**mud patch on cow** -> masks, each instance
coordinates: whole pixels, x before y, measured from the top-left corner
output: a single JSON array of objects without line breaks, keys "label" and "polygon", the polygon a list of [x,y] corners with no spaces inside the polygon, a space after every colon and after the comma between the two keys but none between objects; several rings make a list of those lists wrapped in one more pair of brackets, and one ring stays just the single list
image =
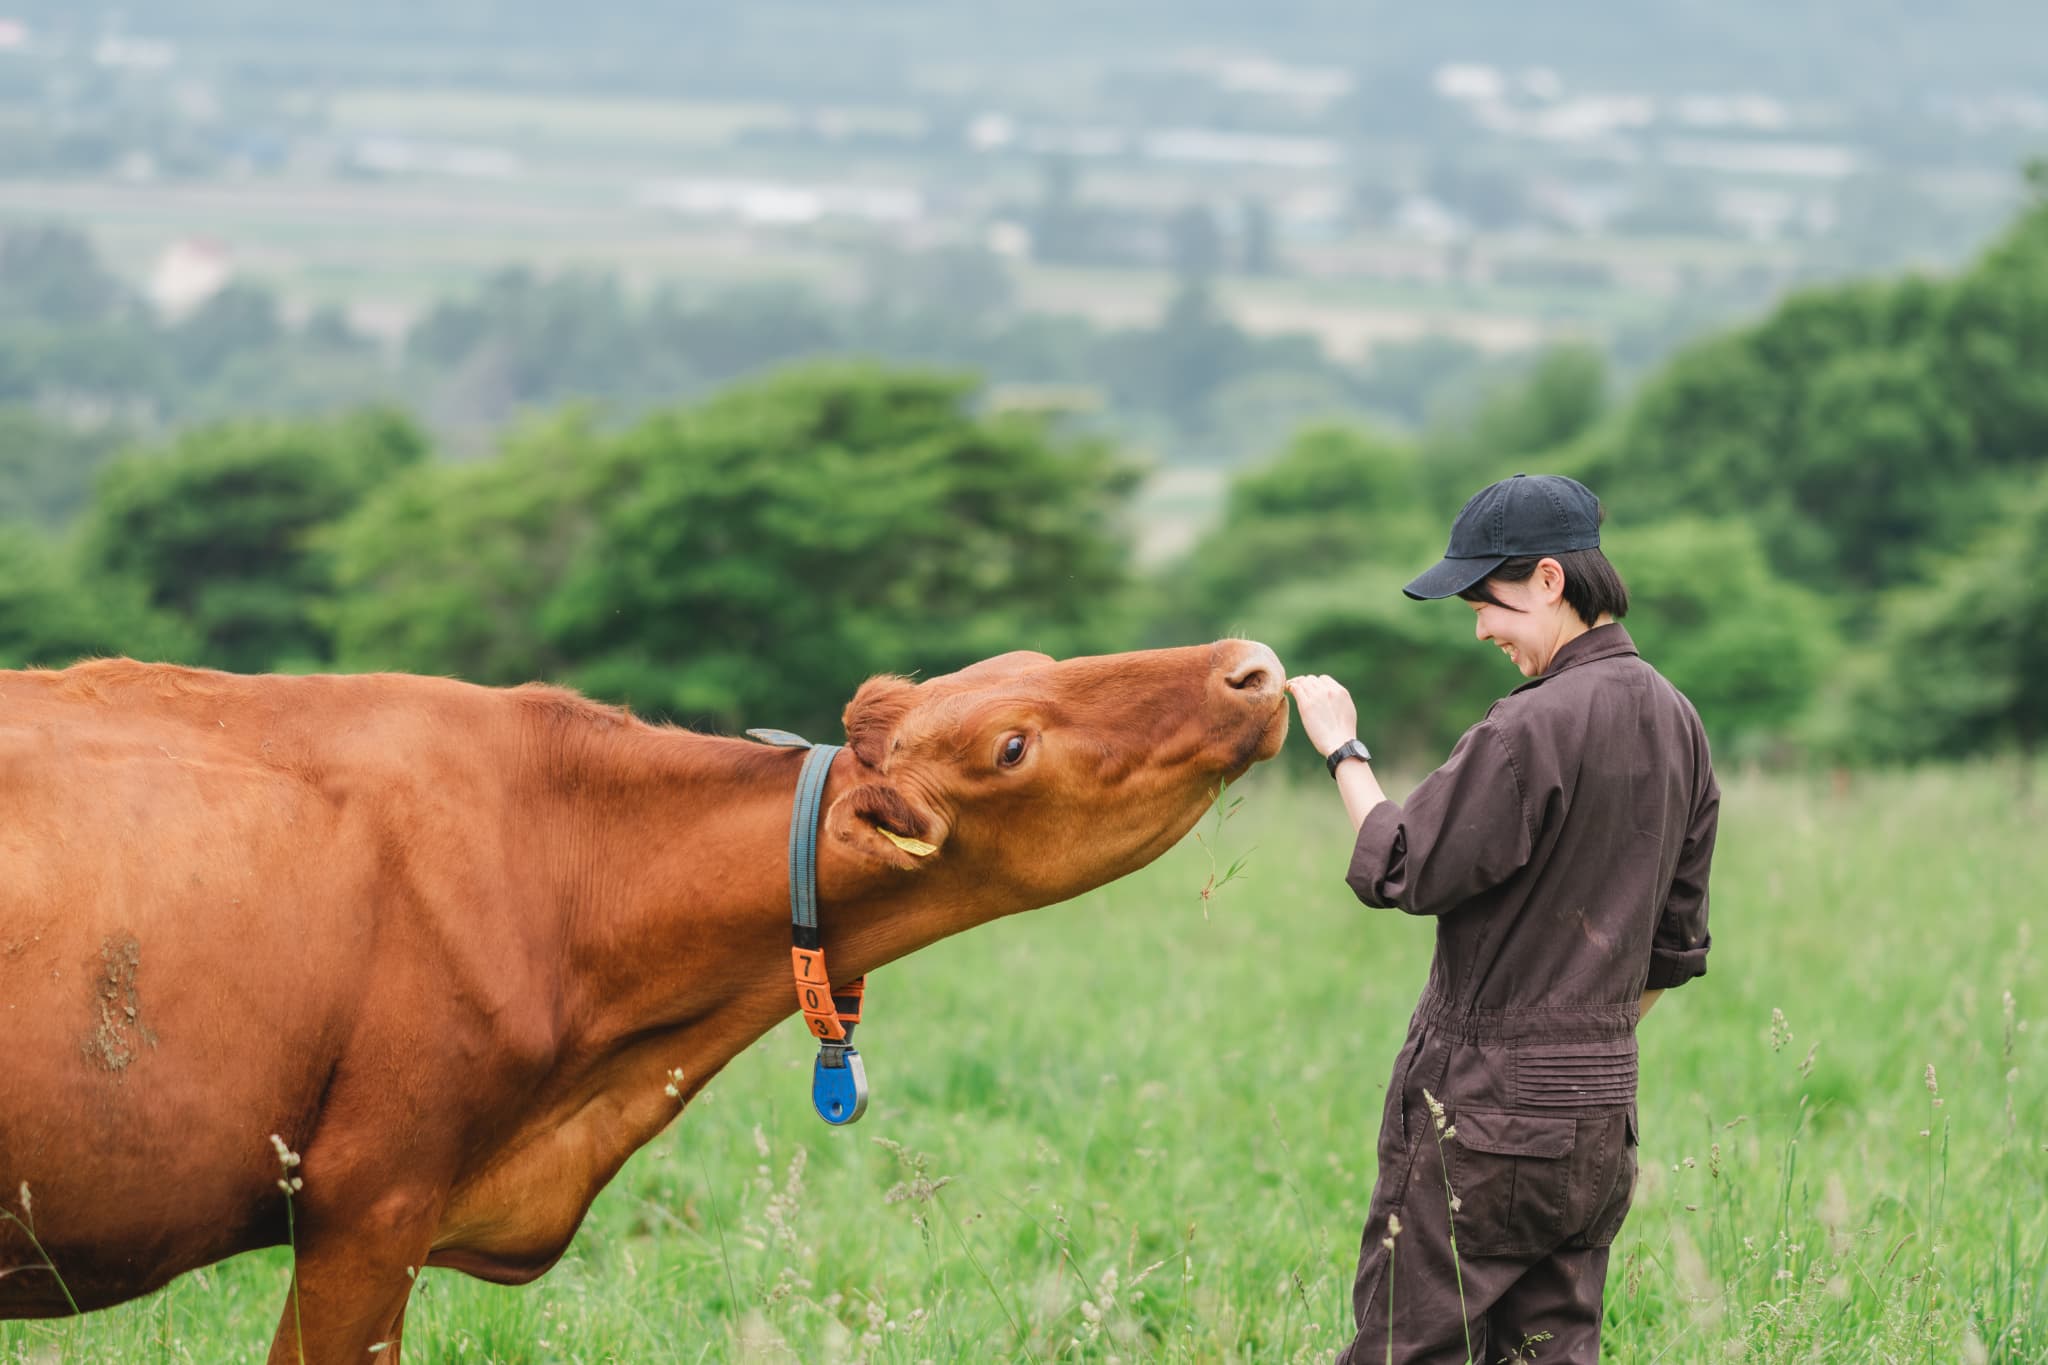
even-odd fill
[{"label": "mud patch on cow", "polygon": [[140,963],[140,945],[131,935],[104,939],[101,950],[102,970],[94,980],[98,1022],[82,1046],[87,1059],[111,1073],[120,1074],[137,1059],[143,1046],[155,1047],[158,1040],[142,1018],[138,982]]}]

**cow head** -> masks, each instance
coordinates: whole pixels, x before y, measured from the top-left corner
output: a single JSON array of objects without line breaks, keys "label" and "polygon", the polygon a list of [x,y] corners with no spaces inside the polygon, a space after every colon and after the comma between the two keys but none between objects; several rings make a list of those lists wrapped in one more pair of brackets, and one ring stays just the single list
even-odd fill
[{"label": "cow head", "polygon": [[826,813],[823,845],[833,856],[820,870],[827,894],[874,880],[939,879],[1004,912],[1064,900],[1142,866],[1177,841],[1205,811],[1220,785],[1280,750],[1289,715],[1280,660],[1263,644],[1234,638],[1209,645],[1063,660],[1029,652],[1009,653],[921,683],[886,675],[864,683],[843,713],[855,785],[838,795]]}]

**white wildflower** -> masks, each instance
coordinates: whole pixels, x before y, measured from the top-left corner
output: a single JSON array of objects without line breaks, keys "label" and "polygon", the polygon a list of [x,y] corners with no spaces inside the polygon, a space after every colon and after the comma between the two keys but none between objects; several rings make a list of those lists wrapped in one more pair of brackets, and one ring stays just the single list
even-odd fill
[{"label": "white wildflower", "polygon": [[292,1151],[278,1134],[271,1134],[270,1139],[282,1168],[288,1171],[300,1164],[301,1158],[296,1152]]}]

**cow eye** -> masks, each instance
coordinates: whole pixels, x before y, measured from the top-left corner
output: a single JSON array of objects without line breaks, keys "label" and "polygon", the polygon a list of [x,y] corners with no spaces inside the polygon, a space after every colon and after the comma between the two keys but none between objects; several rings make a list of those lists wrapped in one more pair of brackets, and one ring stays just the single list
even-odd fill
[{"label": "cow eye", "polygon": [[1001,763],[1005,766],[1013,766],[1021,760],[1027,747],[1025,737],[1021,735],[1012,735],[1005,743],[1001,752]]}]

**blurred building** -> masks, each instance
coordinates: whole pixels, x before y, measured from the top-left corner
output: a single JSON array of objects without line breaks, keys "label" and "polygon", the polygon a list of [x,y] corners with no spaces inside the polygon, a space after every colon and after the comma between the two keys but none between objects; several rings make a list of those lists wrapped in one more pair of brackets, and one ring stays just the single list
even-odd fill
[{"label": "blurred building", "polygon": [[234,270],[230,254],[221,242],[208,238],[186,238],[173,243],[162,252],[151,271],[145,290],[148,298],[161,315],[174,319],[189,314],[224,288],[233,278]]}]

